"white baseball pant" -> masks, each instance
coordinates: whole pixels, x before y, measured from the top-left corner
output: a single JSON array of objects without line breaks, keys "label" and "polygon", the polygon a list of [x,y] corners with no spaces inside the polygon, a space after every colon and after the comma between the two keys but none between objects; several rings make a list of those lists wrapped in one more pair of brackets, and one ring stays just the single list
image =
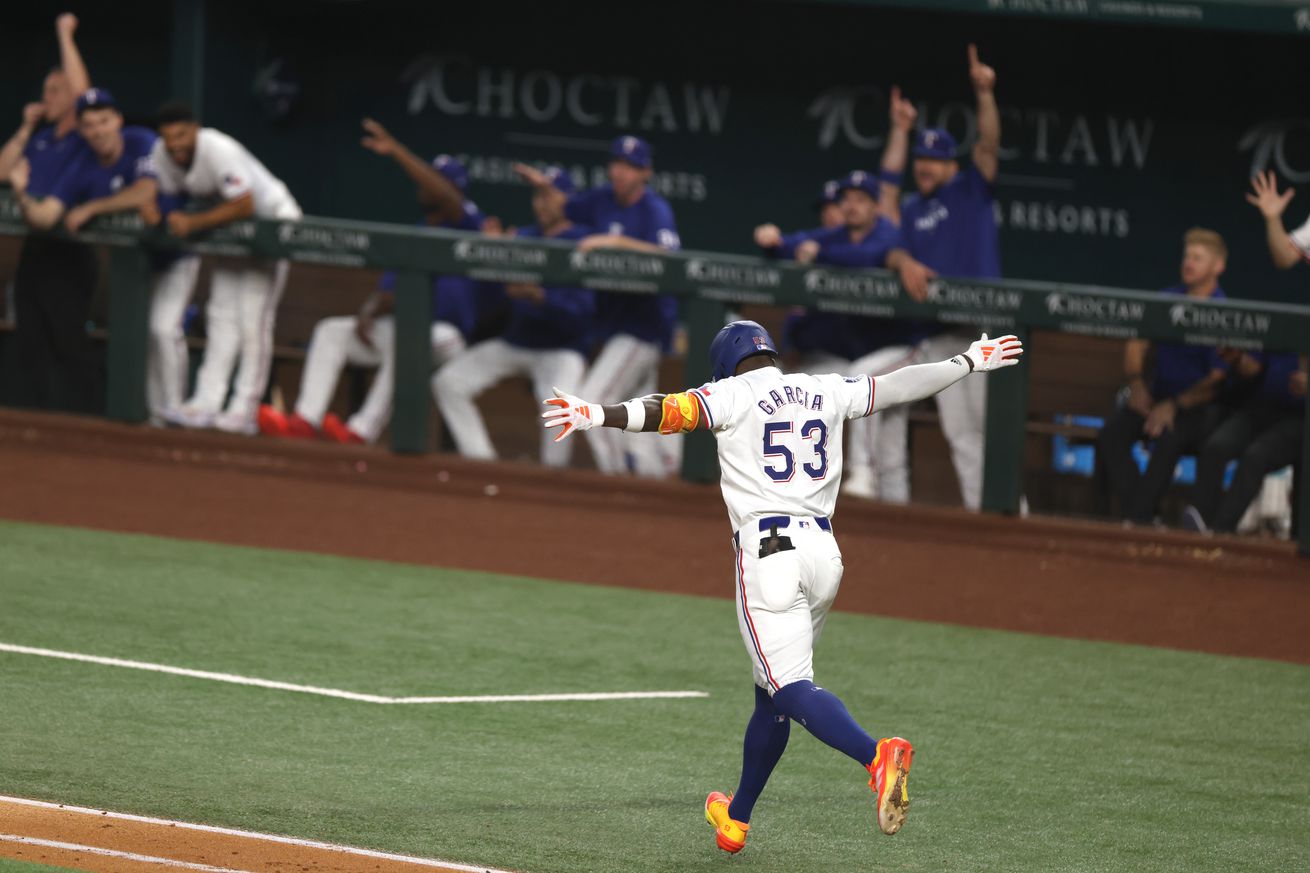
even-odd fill
[{"label": "white baseball pant", "polygon": [[[875,415],[857,419],[848,423],[850,434],[850,448],[847,458],[849,479],[872,482],[874,496],[881,501],[899,504],[908,503],[910,498],[910,481],[908,461],[908,404],[884,409]],[[879,349],[851,363],[851,372],[878,377],[918,361],[916,347],[901,345]]]},{"label": "white baseball pant", "polygon": [[[434,376],[432,382],[434,395],[444,422],[462,456],[492,461],[497,455],[475,400],[483,392],[504,379],[514,376],[528,376],[531,380],[534,399],[552,397],[552,387],[576,386],[582,379],[586,365],[584,356],[572,348],[532,349],[516,346],[500,338],[494,338],[477,344],[451,361]],[[541,433],[541,462],[547,466],[562,467],[569,465],[573,444],[572,440],[555,441],[556,430],[542,428]]]},{"label": "white baseball pant", "polygon": [[194,291],[200,265],[199,256],[188,255],[174,261],[155,275],[151,300],[147,370],[147,404],[152,419],[158,421],[166,411],[180,408],[185,398],[188,367],[188,352],[183,330],[183,323],[186,307]]},{"label": "white baseball pant", "polygon": [[833,534],[821,528],[814,518],[790,517],[786,527],[779,527],[778,534],[790,538],[794,549],[759,558],[759,541],[770,533],[758,531],[759,519],[753,519],[734,536],[736,567],[736,606],[741,635],[751,661],[755,683],[772,693],[796,681],[813,679],[813,648],[820,636],[830,608],[838,592],[844,569],[840,552]]},{"label": "white baseball pant", "polygon": [[[207,327],[207,345],[193,395],[186,405],[202,414],[217,414],[226,405],[225,416],[253,423],[268,379],[273,350],[273,329],[276,310],[285,287],[289,264],[286,260],[222,259],[215,263],[206,313]],[[236,366],[235,385],[231,380]]]},{"label": "white baseball pant", "polygon": [[[371,345],[362,342],[356,331],[357,319],[354,315],[322,319],[315,327],[307,355],[295,411],[314,426],[319,427],[335,392],[341,372],[347,364],[378,368],[361,408],[345,423],[348,428],[371,444],[376,441],[391,418],[394,396],[395,340],[394,319],[390,316],[379,317],[372,322]],[[438,321],[432,324],[431,337],[434,365],[441,366],[464,350],[465,343],[461,332],[453,324]]]},{"label": "white baseball pant", "polygon": [[[661,355],[660,347],[655,343],[641,340],[626,334],[616,334],[607,341],[587,372],[585,380],[576,394],[601,405],[616,403],[655,392],[657,388],[658,367]],[[668,441],[670,437],[652,433],[633,434],[614,428],[594,428],[584,432],[598,469],[607,474],[629,473],[627,458],[631,455],[633,471],[642,476],[661,478],[670,474],[672,461],[670,455],[661,450],[660,440]]]},{"label": "white baseball pant", "polygon": [[[987,396],[987,379],[976,374],[960,380],[935,396],[943,433],[948,442],[960,487],[963,505],[971,511],[978,511],[981,505]],[[959,334],[947,332],[927,339],[919,346],[917,362],[928,362],[946,360],[964,350],[976,335],[967,338]]]}]

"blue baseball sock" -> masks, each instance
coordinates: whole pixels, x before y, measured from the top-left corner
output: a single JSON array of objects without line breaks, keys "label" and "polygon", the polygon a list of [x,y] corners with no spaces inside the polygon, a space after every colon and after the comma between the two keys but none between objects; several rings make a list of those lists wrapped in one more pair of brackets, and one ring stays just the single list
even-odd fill
[{"label": "blue baseball sock", "polygon": [[851,757],[867,768],[876,756],[877,742],[858,725],[837,696],[806,679],[787,685],[775,692],[772,703],[777,710],[800,723],[819,740]]},{"label": "blue baseball sock", "polygon": [[743,746],[743,764],[739,785],[729,807],[730,818],[748,824],[754,806],[770,775],[786,748],[790,731],[788,718],[776,709],[772,700],[765,689],[755,686],[755,709],[747,725]]}]

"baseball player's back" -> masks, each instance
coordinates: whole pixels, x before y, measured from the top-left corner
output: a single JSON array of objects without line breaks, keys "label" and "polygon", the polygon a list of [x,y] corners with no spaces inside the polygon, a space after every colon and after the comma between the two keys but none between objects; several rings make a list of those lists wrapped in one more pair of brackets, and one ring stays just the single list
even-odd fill
[{"label": "baseball player's back", "polygon": [[758,517],[784,515],[829,518],[834,508],[842,471],[842,435],[846,420],[869,414],[873,398],[873,382],[870,378],[783,372],[772,365],[727,378],[690,391],[703,405],[710,428],[717,436],[722,490],[734,532]]}]

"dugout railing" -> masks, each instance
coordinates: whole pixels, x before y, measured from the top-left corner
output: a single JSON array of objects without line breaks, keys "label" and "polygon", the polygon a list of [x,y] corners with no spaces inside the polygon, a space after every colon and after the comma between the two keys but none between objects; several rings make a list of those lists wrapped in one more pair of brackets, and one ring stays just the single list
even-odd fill
[{"label": "dugout railing", "polygon": [[[294,262],[397,270],[395,404],[391,448],[398,453],[423,453],[429,448],[431,275],[460,274],[486,281],[559,284],[636,294],[668,293],[684,298],[683,315],[688,331],[685,383],[694,386],[709,379],[706,350],[729,305],[807,306],[830,312],[927,320],[1019,335],[1027,342],[1033,328],[1116,338],[1139,338],[1310,354],[1310,307],[1231,300],[1217,301],[1182,299],[1149,292],[1030,281],[936,280],[926,302],[910,300],[893,274],[877,270],[855,270],[694,251],[659,254],[606,250],[583,253],[561,242],[483,237],[474,233],[309,217],[299,221],[245,221],[183,243],[143,224],[134,214],[97,218],[78,238],[110,247],[107,416],[125,422],[146,421],[145,379],[151,278],[146,250],[180,248],[211,255],[285,258]],[[1027,366],[989,376],[983,496],[983,510],[1013,515],[1020,504],[1028,402]],[[718,476],[711,436],[693,433],[684,452],[683,477],[691,481],[710,481]],[[0,235],[28,235],[10,192],[0,193]],[[1302,488],[1299,498],[1299,552],[1310,554],[1310,488]],[[1310,407],[1308,403],[1301,469],[1310,469]]]}]

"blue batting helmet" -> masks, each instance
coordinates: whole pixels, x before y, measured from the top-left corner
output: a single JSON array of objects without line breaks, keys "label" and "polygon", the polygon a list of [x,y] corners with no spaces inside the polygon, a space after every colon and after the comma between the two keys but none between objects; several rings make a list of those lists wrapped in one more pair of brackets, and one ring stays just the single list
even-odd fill
[{"label": "blue batting helmet", "polygon": [[734,375],[737,367],[742,360],[755,355],[768,354],[776,358],[778,354],[776,346],[767,331],[758,322],[742,320],[730,323],[721,329],[715,337],[710,346],[710,357],[712,369],[711,380],[714,381]]}]

